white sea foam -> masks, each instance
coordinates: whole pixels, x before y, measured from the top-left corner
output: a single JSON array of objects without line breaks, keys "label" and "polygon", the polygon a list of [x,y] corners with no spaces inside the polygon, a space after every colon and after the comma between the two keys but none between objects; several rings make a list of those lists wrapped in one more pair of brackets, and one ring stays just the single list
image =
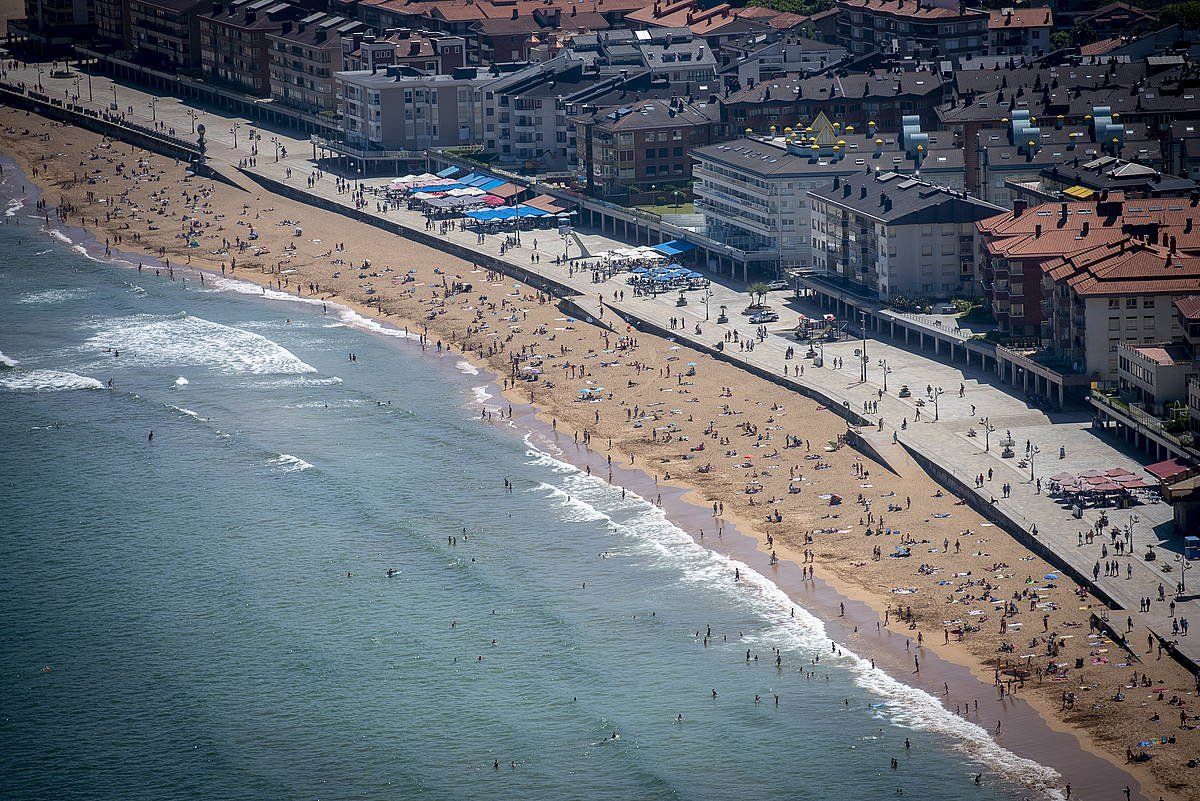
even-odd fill
[{"label": "white sea foam", "polygon": [[11,391],[24,392],[52,392],[83,389],[103,389],[105,384],[96,379],[71,372],[55,370],[32,370],[28,371],[12,370],[0,374],[0,386]]},{"label": "white sea foam", "polygon": [[[418,334],[387,326],[377,320],[366,317],[351,309],[334,302],[324,301],[318,298],[300,296],[264,287],[251,282],[219,276],[205,278],[206,286],[211,286],[213,291],[226,291],[256,296],[271,300],[286,301],[327,308],[336,315],[341,324],[369,332],[402,339],[420,339]],[[337,324],[327,324],[327,328]]]},{"label": "white sea foam", "polygon": [[174,388],[180,388],[189,384],[188,379],[182,376],[178,376],[173,383]]},{"label": "white sea foam", "polygon": [[[103,262],[104,260],[97,257],[87,250],[85,246],[81,244],[75,244],[71,248],[80,255],[92,261]],[[114,259],[109,261],[115,261]]]},{"label": "white sea foam", "polygon": [[377,320],[363,316],[351,309],[339,306],[335,308],[339,319],[347,325],[362,330],[386,336],[403,339],[417,340],[420,338],[418,334],[387,326]]},{"label": "white sea foam", "polygon": [[266,287],[247,281],[221,276],[212,276],[206,275],[204,279],[205,288],[214,291],[230,292],[255,296],[271,300],[294,302],[309,305],[322,306],[324,302],[318,298],[305,297]]},{"label": "white sea foam", "polygon": [[160,367],[197,366],[232,373],[269,374],[291,374],[314,373],[316,369],[302,361],[284,347],[258,334],[185,314],[179,314],[168,318],[140,315],[105,321],[85,345],[92,351],[109,348],[120,351],[122,360],[144,365]]},{"label": "white sea foam", "polygon": [[312,468],[313,465],[295,456],[288,454],[281,454],[276,458],[272,460],[272,464],[280,466],[283,472],[300,472]]},{"label": "white sea foam", "polygon": [[472,388],[472,392],[475,403],[482,405],[487,405],[487,401],[494,397],[488,390],[488,385],[481,385]]},{"label": "white sea foam", "polygon": [[91,293],[87,290],[79,288],[71,289],[54,289],[30,293],[20,297],[16,302],[27,305],[47,305],[82,299],[88,297]]},{"label": "white sea foam", "polygon": [[39,251],[32,255],[37,256],[45,255],[52,252],[54,251],[51,249],[47,249],[45,250]]},{"label": "white sea foam", "polygon": [[48,229],[48,233],[53,237],[66,244],[74,244],[74,241],[59,229]]},{"label": "white sea foam", "polygon": [[466,360],[458,360],[455,365],[458,370],[464,374],[473,376],[479,374],[479,369]]},{"label": "white sea foam", "polygon": [[255,385],[261,388],[281,388],[327,386],[343,384],[343,379],[337,376],[318,377],[296,376],[291,378],[287,378],[258,381]]},{"label": "white sea foam", "polygon": [[201,422],[208,422],[210,418],[204,418],[198,413],[185,407],[181,407],[167,404],[167,408]]},{"label": "white sea foam", "polygon": [[2,352],[0,352],[0,369],[10,369],[16,367],[19,363],[18,361],[6,355]]},{"label": "white sea foam", "polygon": [[24,206],[23,198],[13,198],[8,201],[8,205],[4,215],[7,217],[14,217]]},{"label": "white sea foam", "polygon": [[[561,487],[543,483],[531,491],[547,492],[567,514],[565,519],[577,521],[607,521],[612,528],[630,538],[632,546],[670,559],[680,570],[681,579],[688,584],[710,588],[723,587],[770,625],[768,629],[754,637],[766,646],[780,647],[810,655],[815,653],[847,670],[859,687],[885,700],[877,710],[895,725],[933,732],[946,737],[949,743],[973,759],[1003,774],[1007,780],[1036,789],[1047,797],[1061,799],[1059,774],[1053,769],[1013,753],[996,742],[985,729],[950,712],[932,694],[900,682],[841,645],[841,657],[829,654],[829,640],[821,620],[793,602],[776,584],[746,564],[700,546],[689,534],[673,524],[662,510],[629,490],[621,500],[620,489],[540,450],[526,436],[530,461],[563,476]],[[620,511],[623,522],[618,523],[602,510]],[[737,568],[742,579],[734,586],[729,578]]]},{"label": "white sea foam", "polygon": [[527,490],[532,492],[541,491],[546,493],[557,502],[557,506],[565,512],[563,516],[567,522],[593,522],[611,519],[594,507],[574,497],[564,490],[553,485],[542,482],[535,487]]}]

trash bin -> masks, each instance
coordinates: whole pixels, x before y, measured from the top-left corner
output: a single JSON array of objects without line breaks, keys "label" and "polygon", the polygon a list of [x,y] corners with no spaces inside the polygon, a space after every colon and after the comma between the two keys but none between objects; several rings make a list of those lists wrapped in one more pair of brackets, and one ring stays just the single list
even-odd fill
[{"label": "trash bin", "polygon": [[1200,537],[1194,536],[1186,536],[1184,539],[1184,557],[1188,560],[1196,560],[1200,559]]}]

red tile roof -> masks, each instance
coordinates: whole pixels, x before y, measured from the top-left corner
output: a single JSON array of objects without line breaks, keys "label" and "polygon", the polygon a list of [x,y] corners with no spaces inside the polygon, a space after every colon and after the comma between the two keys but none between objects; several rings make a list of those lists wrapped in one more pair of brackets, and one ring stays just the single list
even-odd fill
[{"label": "red tile roof", "polygon": [[1007,12],[1003,10],[991,10],[988,27],[993,30],[999,30],[1021,28],[1048,27],[1053,25],[1052,13],[1049,8],[1033,8]]},{"label": "red tile roof", "polygon": [[1178,298],[1173,302],[1179,313],[1185,318],[1192,320],[1200,319],[1200,295],[1193,295]]},{"label": "red tile roof", "polygon": [[1126,239],[1044,262],[1041,269],[1053,282],[1067,285],[1079,296],[1174,295],[1188,293],[1200,284],[1200,257],[1171,252],[1166,248],[1144,244],[1139,241]]},{"label": "red tile roof", "polygon": [[923,3],[916,0],[839,0],[838,7],[902,18],[929,20],[955,18],[960,19],[987,17],[987,12],[968,8],[961,13],[957,8],[930,5],[927,0]]}]

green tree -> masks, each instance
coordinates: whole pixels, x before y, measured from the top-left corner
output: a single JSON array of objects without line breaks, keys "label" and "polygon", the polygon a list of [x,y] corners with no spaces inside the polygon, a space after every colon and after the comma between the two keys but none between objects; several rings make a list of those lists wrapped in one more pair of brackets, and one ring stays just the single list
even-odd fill
[{"label": "green tree", "polygon": [[766,284],[761,282],[755,282],[746,289],[752,300],[752,305],[763,305],[763,299],[770,290]]},{"label": "green tree", "polygon": [[749,0],[749,5],[770,8],[777,11],[793,13],[804,16],[809,16],[827,10],[833,6],[833,0]]},{"label": "green tree", "polygon": [[1184,28],[1189,29],[1200,28],[1200,2],[1193,0],[1191,2],[1175,3],[1164,6],[1159,13],[1159,19],[1160,25],[1165,26],[1178,23]]},{"label": "green tree", "polygon": [[1053,50],[1059,50],[1071,47],[1073,43],[1070,32],[1066,31],[1057,31],[1051,34],[1051,44]]}]

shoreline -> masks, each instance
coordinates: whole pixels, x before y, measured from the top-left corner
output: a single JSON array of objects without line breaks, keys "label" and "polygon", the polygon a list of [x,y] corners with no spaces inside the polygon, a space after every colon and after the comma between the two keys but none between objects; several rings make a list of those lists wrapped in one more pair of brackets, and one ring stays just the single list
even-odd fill
[{"label": "shoreline", "polygon": [[[836,575],[824,571],[819,586],[805,590],[804,585],[795,586],[796,553],[785,544],[781,542],[777,547],[780,552],[780,564],[771,569],[789,586],[785,591],[794,599],[803,599],[805,608],[823,608],[822,622],[829,629],[849,624],[852,619],[867,624],[877,616],[879,600],[862,589],[838,580]],[[400,323],[405,322],[411,323],[405,328],[419,330],[422,326],[418,323],[391,315],[381,314],[377,310],[339,294],[316,300],[310,298],[293,296],[273,288],[269,292],[278,292],[285,297],[267,297],[279,300],[286,299],[310,304],[324,302],[345,309],[371,325],[355,326],[369,333],[380,333],[375,328],[387,328],[395,332],[393,337],[415,339],[414,333],[403,334]],[[925,653],[937,655],[924,664],[930,665],[922,678],[936,671],[933,666],[944,660],[948,666],[946,676],[954,675],[953,666],[963,668],[966,675],[978,678],[977,674],[985,671],[978,661],[959,648],[939,649],[925,648]],[[1102,754],[1111,768],[1125,776],[1131,776],[1136,780],[1136,775],[1113,765],[1111,756],[1087,742],[1081,737],[1075,737],[1076,733],[1084,731],[1036,709],[1036,705],[1032,701],[1028,704],[1036,718],[1050,730],[1070,733],[1084,752]],[[663,494],[672,502],[689,505],[693,515],[706,513],[700,502],[705,490],[701,487],[673,479],[658,486],[671,488]],[[738,533],[734,538],[743,540],[730,549],[729,553],[738,555],[743,562],[750,565],[764,576],[770,576],[771,572],[760,569],[767,556],[756,539],[747,534]],[[477,358],[473,349],[469,350],[461,345],[459,351],[451,353],[448,347],[446,354],[468,362],[477,369],[488,370],[493,379],[488,382],[495,385],[501,397],[514,401],[514,405],[526,402],[514,396],[518,394],[514,389],[506,390],[498,383],[499,378],[487,360]],[[268,285],[274,274],[248,270],[250,277],[235,273],[224,278],[262,287]],[[615,470],[629,473],[630,485],[638,483],[638,475],[643,482],[651,482],[654,477],[648,472],[643,458],[642,466],[633,471],[614,465]],[[829,616],[829,609],[839,598],[851,601],[847,605],[849,614],[844,624],[835,616]],[[536,421],[544,425],[547,421],[541,419],[554,413],[553,408],[541,402],[530,407],[530,413]],[[881,655],[889,651],[895,651],[904,640],[894,632],[888,632],[887,640],[895,642],[890,646],[885,642],[880,651]],[[172,264],[173,268],[201,272],[214,277],[221,277],[219,273],[191,265]],[[755,527],[748,521],[738,520],[736,514],[726,513],[725,518],[733,522],[738,529]],[[102,247],[98,232],[84,228],[79,230],[91,237],[96,246]],[[570,431],[570,423],[557,417],[559,425]],[[823,603],[821,596],[834,594],[828,603]],[[844,638],[835,638],[842,642],[854,642],[848,635]],[[573,465],[575,461],[569,458],[568,449],[564,448],[564,455]],[[688,531],[681,523],[671,519],[681,530]],[[37,179],[26,176],[31,184],[38,185]],[[138,256],[127,251],[116,251],[124,255]],[[1005,740],[1013,729],[1005,728]],[[676,510],[686,521],[688,514]],[[705,546],[714,551],[711,542],[706,542]],[[990,689],[989,685],[981,683],[983,689]],[[1018,724],[1014,727],[1019,731],[1022,724]],[[1082,790],[1083,786],[1076,782],[1076,786]],[[1028,695],[1019,700],[1030,700]],[[858,609],[856,604],[861,604],[863,609]],[[1111,787],[1111,778],[1106,785]],[[1054,723],[1061,723],[1061,728]]]},{"label": "shoreline", "polygon": [[[785,545],[776,564],[770,564],[765,546],[744,531],[747,523],[727,515],[713,519],[697,496],[697,490],[676,480],[659,483],[643,468],[613,463],[613,471],[627,480],[609,483],[599,475],[607,461],[593,447],[562,441],[574,433],[569,425],[555,431],[544,418],[552,412],[548,407],[511,397],[515,390],[505,390],[492,366],[469,351],[429,351],[408,332],[414,321],[367,318],[368,308],[337,301],[325,301],[344,323],[364,333],[390,336],[420,347],[421,355],[444,360],[455,359],[453,366],[466,377],[483,376],[494,394],[465,402],[491,409],[490,400],[502,398],[512,403],[513,415],[490,422],[506,423],[542,441],[529,446],[546,456],[579,469],[594,468],[591,477],[614,488],[626,488],[647,502],[656,489],[664,497],[658,506],[667,522],[689,536],[696,545],[728,559],[778,588],[790,601],[820,624],[826,635],[838,628],[841,635],[829,638],[840,647],[837,666],[854,674],[855,670],[843,662],[871,663],[870,672],[923,695],[920,700],[939,706],[948,717],[952,714],[935,692],[938,684],[954,682],[956,694],[970,681],[968,695],[976,700],[994,690],[976,677],[967,664],[920,645],[911,649],[922,659],[922,673],[917,681],[901,672],[911,638],[888,627],[877,632],[874,642],[868,641],[870,625],[880,621],[876,610],[866,598],[856,598],[848,585],[830,578],[800,579],[796,557]],[[1133,779],[1073,735],[1068,743],[1045,735],[1056,733],[1049,721],[1023,699],[1007,701],[1001,713],[1006,741],[1014,731],[1016,743],[1002,743],[991,735],[977,713],[952,717],[966,725],[966,731],[951,732],[946,720],[900,723],[936,733],[984,765],[987,758],[1011,754],[1028,763],[1023,769],[1048,768],[1060,777],[1063,773],[1056,763],[1071,761],[1078,771],[1078,754],[1065,753],[1073,746],[1102,763],[1089,770],[1090,781],[1073,783],[1080,793],[1112,782],[1112,773]],[[104,248],[91,230],[64,224],[39,230],[56,239],[100,263],[134,271],[139,258],[147,269],[169,269],[157,258],[114,249],[106,256],[90,251]],[[998,771],[1004,783],[1028,788],[1059,799],[1062,793],[1048,783],[1024,782],[1009,769]],[[193,274],[262,288],[260,282],[225,276],[191,265],[183,266],[181,278]],[[884,699],[881,708],[893,702],[886,689],[857,674],[853,679],[859,687]],[[262,300],[314,306],[313,301],[268,289]],[[725,537],[703,539],[692,533],[708,521],[723,528]],[[345,311],[376,326],[346,321]],[[846,603],[846,617],[838,617],[838,603]],[[1045,748],[1055,751],[1059,759],[1045,759]],[[475,372],[462,369],[463,362]]]}]

